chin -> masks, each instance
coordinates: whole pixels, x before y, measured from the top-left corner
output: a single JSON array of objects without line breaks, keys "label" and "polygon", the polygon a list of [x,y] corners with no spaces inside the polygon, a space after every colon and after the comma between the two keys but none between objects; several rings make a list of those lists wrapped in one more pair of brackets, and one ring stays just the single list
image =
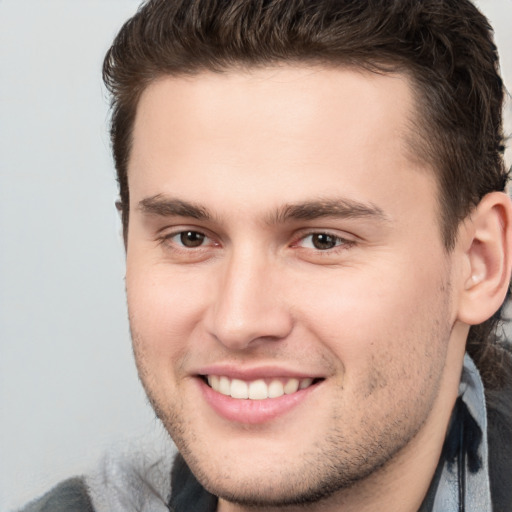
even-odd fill
[{"label": "chin", "polygon": [[[307,505],[326,500],[336,495],[336,502],[343,499],[343,494],[355,488],[374,474],[379,472],[403,445],[387,446],[387,450],[377,448],[371,455],[367,452],[359,457],[348,456],[344,459],[339,459],[344,450],[340,444],[320,454],[316,452],[297,454],[292,458],[293,447],[287,446],[286,450],[277,451],[273,450],[262,451],[256,456],[252,456],[257,450],[249,452],[230,452],[243,454],[231,457],[179,442],[178,448],[190,468],[200,483],[211,493],[225,501],[249,508],[264,508]],[[402,439],[406,445],[408,439]],[[227,452],[229,448],[225,446]]]}]

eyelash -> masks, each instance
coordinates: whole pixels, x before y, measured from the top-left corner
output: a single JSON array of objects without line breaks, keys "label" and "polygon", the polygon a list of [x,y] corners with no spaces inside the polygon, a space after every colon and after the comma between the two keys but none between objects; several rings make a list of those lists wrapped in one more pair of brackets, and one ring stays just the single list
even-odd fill
[{"label": "eyelash", "polygon": [[[175,251],[182,251],[186,252],[204,250],[207,246],[202,244],[198,246],[194,247],[188,247],[183,244],[173,241],[174,238],[180,236],[180,237],[188,233],[193,233],[193,234],[202,236],[204,240],[212,240],[208,235],[201,231],[193,229],[183,229],[181,230],[166,234],[158,238],[159,244],[164,245],[170,248]],[[212,245],[220,245],[215,243]]]},{"label": "eyelash", "polygon": [[[326,231],[316,231],[314,232],[310,232],[306,234],[301,235],[292,245],[292,247],[297,247],[302,248],[308,250],[313,250],[319,254],[330,254],[339,252],[339,251],[347,249],[352,246],[355,242],[344,238]],[[320,249],[316,247],[310,247],[306,248],[299,245],[302,241],[302,243],[309,238],[312,238],[316,236],[324,236],[330,239],[335,245],[331,247]],[[314,241],[310,244],[314,246]]]},{"label": "eyelash", "polygon": [[[315,231],[301,234],[289,246],[293,248],[316,251],[314,252],[318,254],[332,254],[349,248],[355,244],[355,242],[344,238],[326,231]],[[203,237],[202,241],[208,240],[213,241],[212,238],[202,231],[191,229],[183,229],[164,235],[158,239],[159,244],[165,245],[174,251],[187,253],[200,251],[205,249],[210,246],[202,244],[194,247],[189,247],[172,239],[183,236],[189,233]],[[304,241],[315,236],[325,236],[336,245],[322,249],[314,247],[307,247],[300,246]],[[220,246],[215,241],[211,246]],[[314,245],[313,241],[310,245]]]}]

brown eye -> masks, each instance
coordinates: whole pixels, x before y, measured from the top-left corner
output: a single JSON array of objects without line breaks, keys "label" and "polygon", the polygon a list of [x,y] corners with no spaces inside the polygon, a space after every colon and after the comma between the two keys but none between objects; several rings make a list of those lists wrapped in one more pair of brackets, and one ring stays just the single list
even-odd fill
[{"label": "brown eye", "polygon": [[179,234],[180,241],[182,245],[189,248],[193,248],[198,247],[202,245],[206,237],[204,234],[194,231],[184,231]]},{"label": "brown eye", "polygon": [[311,234],[311,242],[314,248],[318,250],[326,250],[331,249],[337,246],[339,239],[331,235],[324,233]]}]

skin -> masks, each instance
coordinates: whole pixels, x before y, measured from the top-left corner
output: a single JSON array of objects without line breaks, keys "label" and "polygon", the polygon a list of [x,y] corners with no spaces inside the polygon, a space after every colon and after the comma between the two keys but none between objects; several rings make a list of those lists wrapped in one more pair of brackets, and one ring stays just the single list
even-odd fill
[{"label": "skin", "polygon": [[[219,511],[272,510],[415,511],[420,506],[435,470],[458,387],[468,325],[460,320],[460,306],[468,272],[467,239],[460,235],[455,249],[447,253],[442,242],[434,172],[411,154],[409,125],[415,110],[411,89],[405,77],[376,75],[347,69],[284,66],[246,71],[234,70],[219,74],[205,72],[193,77],[165,77],[149,85],[139,101],[129,165],[130,209],[126,280],[133,345],[140,377],[153,406],[197,477],[207,489],[219,496]],[[245,371],[263,368],[323,378],[297,406],[271,420],[255,425],[229,421],[214,411],[201,393],[198,372],[213,364]],[[285,215],[291,205],[306,204],[326,210],[316,218]],[[190,231],[206,235],[198,247],[184,247],[180,233]],[[176,208],[176,200],[197,206],[208,218]],[[321,233],[331,235],[334,247],[315,248]]]}]

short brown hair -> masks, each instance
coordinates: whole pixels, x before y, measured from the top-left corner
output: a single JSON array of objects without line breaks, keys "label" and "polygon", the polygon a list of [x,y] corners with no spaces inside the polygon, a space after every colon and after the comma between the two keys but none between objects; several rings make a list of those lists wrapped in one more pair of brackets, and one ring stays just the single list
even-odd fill
[{"label": "short brown hair", "polygon": [[[127,173],[133,128],[139,97],[148,84],[161,76],[193,74],[206,70],[221,72],[236,67],[250,67],[292,62],[360,67],[381,73],[401,72],[409,76],[416,95],[417,111],[415,142],[417,155],[434,168],[438,179],[442,234],[447,251],[453,247],[459,224],[488,192],[505,189],[508,177],[503,160],[502,108],[504,89],[499,73],[497,52],[489,22],[469,0],[149,0],[125,23],[104,59],[103,76],[112,98],[111,138],[120,191],[120,206],[126,243],[130,200]],[[490,354],[496,345],[495,332],[499,316],[469,330],[468,348],[488,382],[494,374]]]}]

